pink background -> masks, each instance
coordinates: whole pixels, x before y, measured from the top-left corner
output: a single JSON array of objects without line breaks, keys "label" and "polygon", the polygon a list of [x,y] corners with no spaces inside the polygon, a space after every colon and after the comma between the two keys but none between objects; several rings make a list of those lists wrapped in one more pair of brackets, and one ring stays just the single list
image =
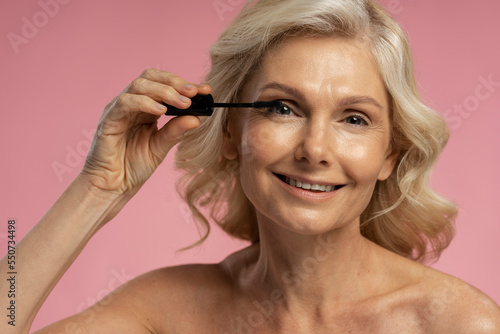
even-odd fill
[{"label": "pink background", "polygon": [[[17,219],[18,241],[39,220],[80,170],[89,143],[88,132],[94,130],[103,107],[146,68],[151,67],[172,71],[191,81],[199,82],[208,69],[208,47],[243,5],[243,0],[129,1],[71,1],[56,8],[53,0],[44,0],[51,15],[44,14],[38,1],[2,1],[0,6],[1,90],[0,142],[2,155],[1,174],[0,250],[4,255],[8,219]],[[456,239],[434,267],[464,279],[500,302],[500,242],[499,193],[500,185],[500,136],[497,128],[500,123],[500,47],[498,42],[500,2],[493,0],[465,1],[404,0],[381,0],[408,31],[415,56],[415,67],[423,98],[432,107],[447,114],[453,133],[431,180],[442,194],[456,201],[461,206]],[[226,237],[215,228],[208,241],[194,250],[179,252],[175,251],[198,239],[198,235],[185,206],[177,197],[173,185],[176,175],[172,169],[172,153],[138,194],[113,221],[96,235],[57,286],[39,313],[33,330],[90,306],[116,286],[133,277],[155,268],[183,263],[220,261],[230,252],[243,246],[242,242]],[[24,43],[14,47],[9,40],[9,33],[28,36]],[[38,23],[38,31],[23,29],[27,22]],[[461,115],[453,105],[464,105]],[[64,173],[56,171],[53,166],[64,167]],[[484,85],[489,80],[497,84]]]}]

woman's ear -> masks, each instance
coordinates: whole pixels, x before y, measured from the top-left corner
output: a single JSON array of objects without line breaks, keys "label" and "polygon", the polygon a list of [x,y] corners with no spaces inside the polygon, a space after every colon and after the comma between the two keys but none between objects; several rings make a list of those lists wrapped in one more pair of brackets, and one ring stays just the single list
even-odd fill
[{"label": "woman's ear", "polygon": [[378,180],[382,181],[387,179],[391,175],[394,168],[397,162],[400,153],[399,149],[395,149],[391,144],[391,146],[386,154],[385,161],[384,161],[381,169],[378,176]]},{"label": "woman's ear", "polygon": [[225,158],[229,160],[235,160],[238,156],[238,152],[235,133],[234,130],[234,125],[232,120],[228,120],[227,124],[224,131],[224,135],[222,147],[222,153]]}]

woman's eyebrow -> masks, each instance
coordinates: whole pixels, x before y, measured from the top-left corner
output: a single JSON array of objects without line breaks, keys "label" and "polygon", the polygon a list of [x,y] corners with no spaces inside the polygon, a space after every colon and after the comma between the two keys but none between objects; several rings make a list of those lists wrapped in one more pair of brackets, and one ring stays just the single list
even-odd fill
[{"label": "woman's eyebrow", "polygon": [[359,96],[357,95],[353,95],[355,96],[350,96],[344,97],[340,99],[339,104],[341,106],[351,105],[358,104],[369,104],[373,105],[379,109],[382,110],[385,108],[373,98],[369,96],[365,96],[363,95]]},{"label": "woman's eyebrow", "polygon": [[260,87],[259,92],[261,92],[268,89],[274,89],[282,91],[289,95],[293,96],[299,100],[303,100],[302,101],[306,100],[305,95],[299,90],[295,88],[281,83],[276,82],[272,82],[270,83],[263,85],[265,86]]},{"label": "woman's eyebrow", "polygon": [[[351,105],[358,104],[369,104],[373,105],[382,111],[384,108],[377,100],[369,96],[363,95],[352,95],[340,98],[338,105],[341,106]],[[293,96],[298,99],[303,101],[306,100],[305,95],[299,90],[295,88],[281,83],[275,82],[264,84],[261,88],[260,86],[259,93],[268,89],[274,89],[282,91],[289,95]]]}]

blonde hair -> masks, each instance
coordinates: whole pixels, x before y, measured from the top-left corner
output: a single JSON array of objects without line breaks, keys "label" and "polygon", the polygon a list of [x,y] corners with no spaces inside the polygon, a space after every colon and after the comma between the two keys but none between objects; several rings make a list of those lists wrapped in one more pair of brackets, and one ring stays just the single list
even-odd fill
[{"label": "blonde hair", "polygon": [[[395,169],[388,179],[377,183],[370,202],[361,216],[361,233],[370,240],[402,256],[421,261],[439,257],[442,250],[448,246],[454,234],[453,221],[457,212],[455,204],[436,194],[428,185],[429,174],[448,138],[449,134],[443,118],[423,104],[420,100],[414,78],[410,48],[402,29],[380,5],[366,0],[262,0],[248,2],[242,11],[211,48],[211,69],[206,78],[207,83],[211,85],[215,101],[228,102],[237,102],[245,83],[255,71],[263,56],[273,47],[294,36],[339,36],[351,38],[363,38],[368,41],[372,54],[378,65],[389,96],[392,121],[392,144],[400,153]],[[243,192],[239,179],[237,162],[225,159],[221,153],[226,124],[230,114],[230,110],[220,109],[213,116],[203,119],[201,125],[188,133],[179,145],[176,157],[176,167],[185,171],[184,176],[178,180],[177,189],[190,208],[196,220],[206,229],[199,243],[203,242],[211,231],[207,216],[232,236],[253,242],[258,241],[258,227],[254,208]]]}]

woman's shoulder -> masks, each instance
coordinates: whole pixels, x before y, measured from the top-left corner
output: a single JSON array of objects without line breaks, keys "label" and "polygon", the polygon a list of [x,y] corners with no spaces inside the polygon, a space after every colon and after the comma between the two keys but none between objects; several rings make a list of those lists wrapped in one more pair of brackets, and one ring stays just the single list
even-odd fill
[{"label": "woman's shoulder", "polygon": [[435,269],[404,258],[393,262],[392,268],[398,273],[394,276],[402,282],[406,282],[393,291],[385,301],[394,308],[407,312],[409,307],[427,333],[500,333],[500,307],[488,296],[478,289],[458,278]]},{"label": "woman's shoulder", "polygon": [[225,294],[225,292],[230,293],[231,287],[230,278],[227,272],[221,264],[188,264],[161,268],[146,273],[134,279],[130,283],[130,290],[141,290],[142,294],[149,295],[157,301],[164,301],[177,306],[186,301],[190,301],[191,298],[195,298],[199,301],[202,296],[215,300],[215,297],[222,298]]},{"label": "woman's shoulder", "polygon": [[223,309],[225,304],[231,300],[232,290],[230,278],[221,264],[191,264],[160,268],[143,274],[131,280],[117,290],[117,294],[121,294],[130,304],[141,305],[134,309],[139,318],[147,320],[151,328],[163,333],[182,332],[186,330],[186,325],[190,328],[209,324],[214,310]]},{"label": "woman's shoulder", "polygon": [[165,267],[148,272],[134,279],[141,282],[147,281],[147,286],[158,285],[154,290],[161,288],[168,290],[173,286],[178,290],[187,290],[183,292],[189,293],[191,289],[195,289],[198,294],[202,288],[211,291],[216,291],[220,294],[224,290],[229,290],[234,289],[235,279],[250,261],[254,260],[255,255],[258,255],[258,248],[253,245],[228,255],[224,260],[219,263],[201,264],[186,264],[182,265]]},{"label": "woman's shoulder", "polygon": [[422,288],[425,292],[423,315],[429,322],[436,332],[471,333],[500,333],[500,307],[490,298],[480,290],[458,278],[445,274],[433,269],[430,270],[434,272],[428,278],[423,281]]}]

